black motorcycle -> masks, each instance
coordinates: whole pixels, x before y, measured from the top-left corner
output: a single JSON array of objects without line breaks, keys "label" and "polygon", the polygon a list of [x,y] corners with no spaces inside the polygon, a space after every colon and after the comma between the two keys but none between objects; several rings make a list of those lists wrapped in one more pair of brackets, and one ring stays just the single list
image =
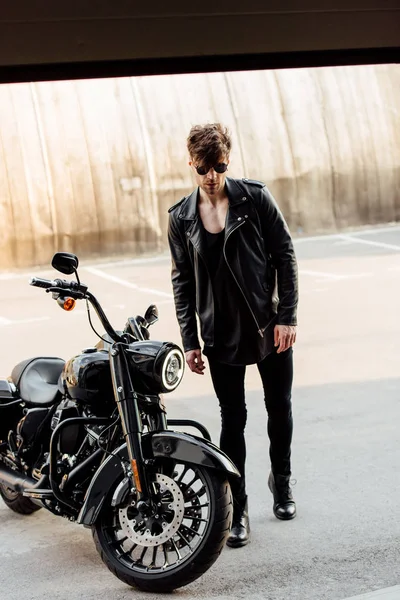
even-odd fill
[{"label": "black motorcycle", "polygon": [[[64,310],[73,310],[77,300],[85,300],[91,327],[90,303],[95,310],[106,332],[96,346],[87,348],[67,362],[59,358],[38,357],[25,360],[14,367],[10,378],[0,380],[0,494],[6,505],[16,512],[27,515],[43,507],[54,513],[91,528],[97,550],[107,567],[125,583],[147,591],[166,592],[192,582],[210,568],[220,554],[231,526],[232,502],[229,479],[239,475],[235,465],[211,441],[207,430],[198,422],[187,420],[167,420],[161,394],[173,391],[181,382],[184,371],[184,356],[178,345],[150,340],[148,327],[158,319],[157,308],[151,304],[144,317],[129,318],[123,331],[114,330],[97,300],[80,281],[77,270],[78,260],[74,254],[56,253],[51,266],[66,275],[75,274],[76,281],[31,279],[30,285],[46,289]],[[167,425],[195,427],[202,435],[196,436],[170,430]]]}]

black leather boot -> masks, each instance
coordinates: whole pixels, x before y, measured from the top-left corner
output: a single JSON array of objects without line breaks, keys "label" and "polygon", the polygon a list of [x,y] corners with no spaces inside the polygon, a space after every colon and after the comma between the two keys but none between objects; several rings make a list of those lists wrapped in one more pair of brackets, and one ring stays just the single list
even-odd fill
[{"label": "black leather boot", "polygon": [[245,501],[240,503],[234,502],[234,506],[233,519],[231,531],[226,543],[229,546],[235,548],[244,546],[249,542],[250,536],[250,528],[247,497]]},{"label": "black leather boot", "polygon": [[273,495],[274,500],[273,509],[274,514],[278,519],[285,520],[293,519],[296,515],[296,505],[293,499],[292,492],[289,483],[291,477],[282,475],[270,473],[268,483],[269,488]]}]

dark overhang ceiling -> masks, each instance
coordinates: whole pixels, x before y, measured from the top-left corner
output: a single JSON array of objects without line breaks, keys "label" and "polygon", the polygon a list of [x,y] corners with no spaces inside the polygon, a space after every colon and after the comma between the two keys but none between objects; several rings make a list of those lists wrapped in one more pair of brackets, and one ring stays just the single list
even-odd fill
[{"label": "dark overhang ceiling", "polygon": [[204,5],[180,0],[143,2],[102,0],[94,1],[71,0],[63,3],[46,0],[17,0],[2,4],[0,19],[0,81],[14,81],[124,75],[210,71],[388,62],[400,62],[400,0],[279,1],[243,0],[239,3],[215,1]]}]

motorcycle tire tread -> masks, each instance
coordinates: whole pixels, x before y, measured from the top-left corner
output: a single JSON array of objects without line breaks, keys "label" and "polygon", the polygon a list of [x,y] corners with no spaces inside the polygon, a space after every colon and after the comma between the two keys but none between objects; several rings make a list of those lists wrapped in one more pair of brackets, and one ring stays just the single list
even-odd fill
[{"label": "motorcycle tire tread", "polygon": [[2,485],[0,483],[0,495],[3,501],[6,505],[10,509],[19,514],[25,515],[29,515],[41,509],[41,507],[35,504],[21,494],[19,493],[13,500],[9,499],[3,491]]},{"label": "motorcycle tire tread", "polygon": [[217,518],[214,522],[212,531],[203,547],[197,555],[194,563],[189,563],[177,572],[167,576],[166,580],[152,580],[135,575],[128,576],[113,565],[103,550],[96,531],[96,525],[91,528],[96,548],[104,563],[114,575],[126,584],[146,592],[161,593],[171,592],[196,580],[210,568],[220,555],[225,545],[232,524],[233,504],[229,484],[217,474],[209,473],[215,492],[217,485],[220,489],[215,498],[215,510]]}]

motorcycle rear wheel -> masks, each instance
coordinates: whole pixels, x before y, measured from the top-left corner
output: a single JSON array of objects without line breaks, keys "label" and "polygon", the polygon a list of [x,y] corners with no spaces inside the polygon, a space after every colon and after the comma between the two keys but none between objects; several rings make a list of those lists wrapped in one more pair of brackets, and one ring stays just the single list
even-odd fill
[{"label": "motorcycle rear wheel", "polygon": [[111,507],[112,490],[108,500],[92,530],[96,548],[107,567],[121,580],[131,586],[150,592],[168,592],[188,584],[204,574],[218,558],[224,546],[231,527],[233,510],[230,486],[224,474],[198,466],[176,464],[172,476],[156,474],[155,484],[158,489],[160,513],[144,519],[135,508],[135,498],[131,496],[125,507]]},{"label": "motorcycle rear wheel", "polygon": [[19,514],[28,515],[33,513],[40,509],[41,507],[35,504],[30,500],[22,495],[22,494],[11,489],[0,483],[0,495],[4,502],[10,509]]}]

